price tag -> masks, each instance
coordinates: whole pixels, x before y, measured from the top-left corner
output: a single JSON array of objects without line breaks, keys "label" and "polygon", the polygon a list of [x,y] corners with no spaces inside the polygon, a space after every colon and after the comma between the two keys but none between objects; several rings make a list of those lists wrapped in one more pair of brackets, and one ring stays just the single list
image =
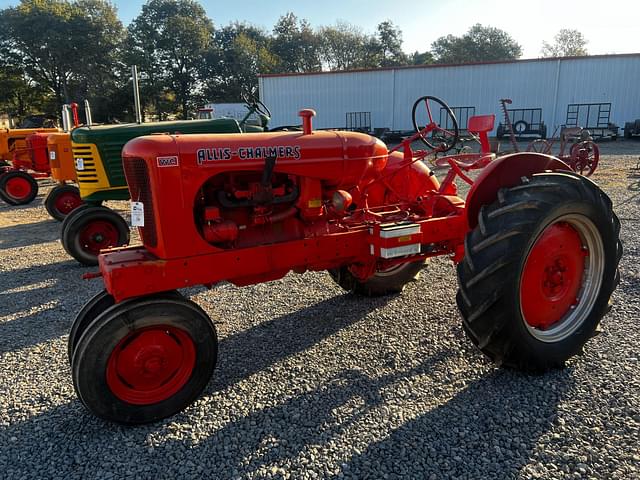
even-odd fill
[{"label": "price tag", "polygon": [[84,159],[82,158],[75,158],[75,160],[76,170],[80,171],[84,170]]},{"label": "price tag", "polygon": [[50,150],[49,157],[50,155],[50,160],[55,160],[56,158],[56,153],[53,149],[51,152]]},{"label": "price tag", "polygon": [[144,204],[141,202],[134,202],[130,202],[131,208],[131,227],[144,227]]}]

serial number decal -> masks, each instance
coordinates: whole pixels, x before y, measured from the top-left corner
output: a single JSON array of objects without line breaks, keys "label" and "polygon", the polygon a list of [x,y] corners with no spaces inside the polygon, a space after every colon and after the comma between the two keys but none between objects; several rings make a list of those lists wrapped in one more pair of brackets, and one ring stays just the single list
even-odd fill
[{"label": "serial number decal", "polygon": [[239,147],[236,151],[229,148],[202,148],[197,150],[197,161],[199,165],[222,160],[230,160],[233,156],[245,160],[266,158],[270,157],[300,159],[300,146],[259,146],[257,147]]},{"label": "serial number decal", "polygon": [[163,157],[157,157],[157,166],[160,167],[174,167],[179,165],[178,157],[176,156],[167,156]]}]

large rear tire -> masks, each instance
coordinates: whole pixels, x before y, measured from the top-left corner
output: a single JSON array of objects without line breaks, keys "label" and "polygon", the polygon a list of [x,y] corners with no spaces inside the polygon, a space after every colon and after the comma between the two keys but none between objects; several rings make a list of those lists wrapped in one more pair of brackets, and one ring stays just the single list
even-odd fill
[{"label": "large rear tire", "polygon": [[130,239],[128,226],[125,220],[116,212],[108,208],[99,206],[83,208],[73,215],[68,221],[63,222],[62,235],[61,241],[66,251],[79,262],[88,266],[97,265],[100,250],[127,245]]},{"label": "large rear tire", "polygon": [[376,272],[372,277],[365,281],[361,281],[352,274],[348,266],[344,266],[337,269],[332,269],[328,271],[332,279],[340,286],[347,291],[370,297],[401,293],[406,284],[416,279],[419,273],[425,265],[425,260],[397,265],[388,270]]},{"label": "large rear tire", "polygon": [[51,217],[59,221],[63,221],[69,213],[82,205],[82,201],[78,187],[66,184],[64,185],[58,185],[51,189],[45,198],[44,204],[47,211]]},{"label": "large rear tire", "polygon": [[591,181],[577,174],[567,172],[537,174],[515,187],[500,190],[497,202],[481,208],[477,227],[465,238],[465,258],[457,267],[459,284],[457,300],[463,319],[464,330],[476,346],[493,361],[499,364],[528,371],[542,371],[563,366],[565,361],[580,352],[587,340],[593,336],[601,319],[608,311],[610,298],[619,280],[617,268],[622,252],[619,236],[619,222],[613,211],[610,199]]},{"label": "large rear tire", "polygon": [[72,362],[72,374],[75,390],[82,403],[94,414],[106,420],[127,424],[140,424],[153,422],[172,415],[186,408],[201,394],[212,376],[217,360],[217,338],[215,328],[207,314],[193,302],[171,296],[154,296],[125,300],[100,314],[84,331],[75,345]]}]

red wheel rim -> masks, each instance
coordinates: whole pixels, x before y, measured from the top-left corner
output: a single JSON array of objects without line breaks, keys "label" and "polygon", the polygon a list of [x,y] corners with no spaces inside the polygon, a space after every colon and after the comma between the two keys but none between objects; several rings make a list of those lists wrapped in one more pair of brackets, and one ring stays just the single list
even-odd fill
[{"label": "red wheel rim", "polygon": [[32,186],[31,182],[27,179],[21,176],[11,176],[5,183],[5,190],[8,195],[13,198],[19,200],[25,199],[31,194],[32,190]]},{"label": "red wheel rim", "polygon": [[196,355],[195,346],[192,339],[185,331],[171,326],[161,325],[136,330],[124,337],[112,351],[107,364],[106,381],[113,394],[121,400],[134,405],[150,405],[166,400],[179,392],[191,377],[195,365]]},{"label": "red wheel rim", "polygon": [[590,252],[584,248],[579,234],[568,222],[558,222],[546,228],[536,241],[528,256],[523,270],[521,282],[521,309],[527,324],[535,328],[545,330],[550,328],[564,317],[570,309],[574,308],[579,302],[579,294],[583,281],[585,266],[585,258]]},{"label": "red wheel rim", "polygon": [[79,195],[75,192],[64,192],[56,196],[54,203],[55,209],[62,214],[66,215],[83,203]]},{"label": "red wheel rim", "polygon": [[82,247],[93,254],[98,255],[101,250],[117,246],[119,237],[119,232],[114,224],[105,220],[96,220],[87,224],[80,232],[79,236]]}]

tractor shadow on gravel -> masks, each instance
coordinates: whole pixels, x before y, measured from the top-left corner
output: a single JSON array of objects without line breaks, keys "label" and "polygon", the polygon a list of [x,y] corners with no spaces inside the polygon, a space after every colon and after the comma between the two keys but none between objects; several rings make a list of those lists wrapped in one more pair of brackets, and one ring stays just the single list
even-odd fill
[{"label": "tractor shadow on gravel", "polygon": [[0,250],[24,247],[60,240],[60,223],[52,219],[49,220],[42,220],[34,223],[20,224],[0,227]]},{"label": "tractor shadow on gravel", "polygon": [[[264,477],[262,468],[281,467],[298,479],[309,464],[317,469],[327,451],[342,459],[337,464],[345,477],[429,478],[432,473],[439,478],[512,478],[527,464],[541,436],[550,431],[557,416],[557,406],[574,383],[571,369],[534,377],[504,370],[492,370],[484,376],[454,369],[461,354],[456,348],[435,348],[413,367],[385,369],[379,376],[371,376],[359,368],[347,369],[310,390],[298,390],[286,400],[274,406],[249,406],[249,413],[241,414],[233,407],[223,408],[230,420],[196,443],[175,433],[198,429],[198,417],[194,408],[206,417],[217,415],[215,406],[222,398],[213,398],[161,423],[134,428],[108,424],[88,414],[77,399],[20,422],[0,428],[0,468],[10,476],[54,474],[82,478],[124,477],[125,473],[150,478],[231,478],[241,473]],[[222,390],[358,321],[389,298],[366,302],[343,294],[221,340],[221,363],[208,390]],[[367,439],[358,435],[366,424],[376,435]],[[41,448],[22,445],[22,440],[38,438]],[[159,436],[165,440],[149,448],[149,438]],[[394,411],[406,412],[407,421],[399,420]],[[342,436],[351,439],[345,444],[339,444]],[[35,464],[43,470],[32,471]]]},{"label": "tractor shadow on gravel", "polygon": [[[520,469],[527,464],[541,436],[551,429],[557,416],[557,406],[574,382],[570,369],[536,377],[500,370],[470,381],[438,406],[394,427],[398,419],[392,412],[400,407],[411,417],[411,405],[416,405],[425,393],[409,391],[389,402],[389,390],[428,377],[430,394],[438,398],[450,388],[442,383],[443,373],[451,371],[450,359],[459,356],[459,352],[445,349],[434,353],[415,367],[373,377],[358,369],[346,370],[317,389],[299,394],[281,404],[257,410],[229,423],[189,451],[190,459],[197,464],[207,464],[206,473],[214,478],[228,478],[233,470],[259,477],[273,466],[282,467],[295,478],[305,470],[305,460],[317,466],[317,461],[332,451],[345,461],[338,462],[340,472],[347,478],[401,478],[428,478],[433,473],[438,478],[496,478],[515,477]],[[367,441],[357,435],[366,429],[376,431],[383,440],[370,442],[366,447],[355,450],[352,440]],[[352,441],[338,446],[344,434]],[[179,447],[169,443],[165,447],[171,450]],[[154,462],[163,460],[161,452]]]},{"label": "tractor shadow on gravel", "polygon": [[[75,314],[87,299],[101,288],[101,284],[84,281],[81,276],[85,269],[79,269],[73,261],[65,261],[40,266],[36,266],[0,272],[0,317],[11,317],[0,322],[0,354],[39,344],[59,337],[68,333]],[[34,278],[33,269],[39,270],[39,275]],[[73,291],[81,293],[77,295],[68,295]]]},{"label": "tractor shadow on gravel", "polygon": [[217,365],[210,385],[204,394],[224,389],[239,382],[281,360],[316,345],[320,341],[361,320],[369,313],[385,305],[395,297],[394,295],[363,300],[359,295],[343,294],[322,301],[315,304],[265,322],[220,340]]}]

